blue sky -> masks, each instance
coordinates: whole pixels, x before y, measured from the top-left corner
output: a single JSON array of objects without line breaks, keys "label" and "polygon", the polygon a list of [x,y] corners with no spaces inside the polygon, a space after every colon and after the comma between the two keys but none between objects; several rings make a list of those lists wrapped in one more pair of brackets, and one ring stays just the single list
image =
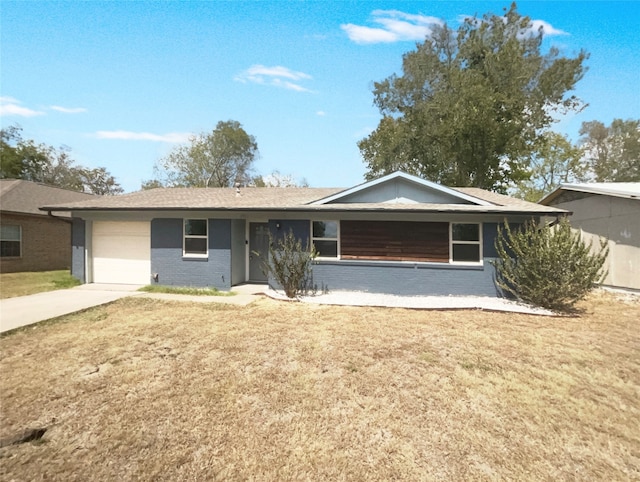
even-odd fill
[{"label": "blue sky", "polygon": [[[3,0],[0,6],[1,31],[0,108],[2,127],[18,123],[24,128],[23,137],[56,146],[69,145],[73,159],[89,167],[105,166],[128,192],[139,189],[141,181],[153,177],[153,164],[192,133],[211,131],[219,120],[238,120],[257,140],[261,156],[255,164],[257,173],[266,174],[274,170],[308,180],[311,186],[351,186],[362,182],[365,170],[356,142],[375,129],[381,116],[372,103],[372,84],[400,71],[402,54],[414,48],[434,24],[444,21],[455,28],[461,16],[502,11],[510,2],[375,1],[276,1],[52,2]],[[582,48],[589,52],[588,71],[578,85],[575,93],[589,105],[582,113],[562,119],[554,128],[576,140],[581,121],[640,118],[640,2],[556,2],[518,2],[519,12],[543,23],[547,35],[544,46],[555,45],[567,56],[575,56]]]}]

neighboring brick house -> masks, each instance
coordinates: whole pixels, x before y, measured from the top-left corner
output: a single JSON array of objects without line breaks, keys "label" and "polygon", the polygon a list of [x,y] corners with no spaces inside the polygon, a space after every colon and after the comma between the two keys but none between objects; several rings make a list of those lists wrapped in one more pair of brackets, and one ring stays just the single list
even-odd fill
[{"label": "neighboring brick house", "polygon": [[64,269],[69,269],[71,264],[71,220],[70,213],[58,213],[54,215],[39,210],[40,206],[52,203],[85,201],[94,197],[93,195],[75,192],[29,181],[9,179],[0,179],[0,272],[42,271]]}]

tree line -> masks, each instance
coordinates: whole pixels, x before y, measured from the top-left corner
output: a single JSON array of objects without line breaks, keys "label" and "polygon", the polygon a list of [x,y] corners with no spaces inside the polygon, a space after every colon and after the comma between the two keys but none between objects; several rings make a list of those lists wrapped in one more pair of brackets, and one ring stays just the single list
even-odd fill
[{"label": "tree line", "polygon": [[[587,105],[571,93],[586,72],[587,52],[581,51],[574,57],[563,56],[555,46],[542,52],[543,26],[536,30],[530,18],[519,13],[515,3],[500,16],[490,13],[465,19],[456,30],[445,24],[434,28],[430,36],[403,55],[401,75],[394,74],[374,84],[373,97],[382,117],[376,129],[357,143],[367,170],[365,177],[371,179],[399,170],[454,187],[472,186],[515,195],[534,202],[564,182],[640,182],[640,120],[614,119],[609,126],[597,120],[582,123],[577,144],[551,129],[558,115],[581,111]],[[276,171],[266,176],[254,175],[253,166],[259,154],[257,141],[236,120],[219,121],[211,132],[194,135],[188,143],[177,146],[154,165],[154,178],[143,182],[141,188],[168,187],[220,187],[242,185],[289,187],[308,184]],[[77,165],[70,159],[68,149],[56,149],[21,138],[20,128],[14,127],[2,130],[0,177],[15,177],[43,182],[70,189],[101,194],[117,194],[123,190],[105,168],[89,169]]]},{"label": "tree line", "polygon": [[0,130],[0,178],[13,178],[38,182],[70,190],[101,195],[119,194],[124,191],[112,175],[104,167],[90,168],[76,164],[70,155],[70,149],[64,146],[58,149],[42,143],[38,144],[33,140],[22,138],[22,129],[16,125]]}]

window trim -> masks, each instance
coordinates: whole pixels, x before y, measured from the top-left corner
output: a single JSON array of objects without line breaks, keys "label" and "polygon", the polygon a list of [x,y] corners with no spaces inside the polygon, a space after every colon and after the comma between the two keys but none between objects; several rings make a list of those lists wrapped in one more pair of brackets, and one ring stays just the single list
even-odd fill
[{"label": "window trim", "polygon": [[[483,223],[479,222],[449,222],[449,264],[460,265],[483,265]],[[479,248],[479,261],[454,261],[453,256],[453,249],[454,245],[477,245]],[[478,241],[471,241],[453,240],[453,225],[478,225]]]},{"label": "window trim", "polygon": [[[4,224],[4,226],[10,226],[18,228],[19,238],[17,241],[19,244],[19,255],[15,256],[0,256],[1,258],[8,259],[15,259],[22,258],[23,253],[22,251],[23,243],[23,239],[22,226],[19,224]],[[1,236],[1,230],[0,232],[0,241],[8,241],[15,242],[15,239],[3,239]]]},{"label": "window trim", "polygon": [[[182,255],[185,258],[208,258],[209,250],[209,243],[208,239],[209,229],[209,220],[205,218],[183,218],[182,229],[183,244]],[[187,238],[192,239],[205,239],[206,247],[206,253],[186,253],[186,242]],[[206,231],[207,235],[186,235],[186,227],[187,221],[200,221],[198,220],[205,221]]]},{"label": "window trim", "polygon": [[[336,257],[326,256],[322,256],[318,255],[315,259],[322,260],[340,260],[340,221],[336,219],[311,219],[310,222],[310,234],[309,238],[311,242],[311,245],[315,245],[315,240],[322,241],[336,241]],[[313,222],[336,222],[336,237],[313,237]]]}]

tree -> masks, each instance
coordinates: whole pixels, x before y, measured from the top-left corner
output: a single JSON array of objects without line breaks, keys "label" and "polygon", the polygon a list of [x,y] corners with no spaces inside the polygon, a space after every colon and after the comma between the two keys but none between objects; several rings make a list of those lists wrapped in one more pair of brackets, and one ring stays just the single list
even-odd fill
[{"label": "tree", "polygon": [[120,185],[116,182],[114,177],[103,167],[93,168],[95,169],[81,168],[77,172],[82,183],[84,192],[87,192],[99,195],[107,195],[120,194],[124,191]]},{"label": "tree", "polygon": [[304,178],[298,182],[292,174],[282,174],[279,170],[274,170],[269,174],[264,176],[262,175],[253,176],[251,183],[256,187],[308,187],[308,182]]},{"label": "tree", "polygon": [[152,179],[150,180],[146,180],[141,183],[141,190],[147,190],[159,188],[165,187],[164,186],[160,180],[156,179]]},{"label": "tree", "polygon": [[640,182],[640,120],[630,120],[614,119],[609,127],[598,121],[583,122],[580,131],[582,146],[585,152],[585,159],[589,170],[596,182]]},{"label": "tree", "polygon": [[574,96],[566,96],[584,74],[583,61],[589,56],[583,51],[574,58],[563,57],[557,48],[551,48],[545,55],[541,51],[543,36],[542,28],[535,30],[530,19],[519,14],[514,3],[504,16],[490,14],[466,19],[456,32],[445,25],[434,28],[432,35],[403,56],[402,76],[393,75],[374,85],[374,102],[383,116],[376,130],[358,144],[368,169],[367,178],[371,179],[398,169],[444,184],[456,186],[472,186],[504,192],[510,184],[528,178],[529,159],[541,134],[553,121],[554,113],[581,109],[582,102]]},{"label": "tree", "polygon": [[193,137],[188,144],[178,146],[164,158],[157,163],[155,169],[161,184],[168,187],[230,187],[237,183],[246,184],[250,181],[250,174],[253,163],[258,154],[258,146],[254,137],[246,133],[239,122],[231,120],[225,122],[220,121],[212,132],[208,134],[202,133]]},{"label": "tree", "polygon": [[607,240],[602,242],[599,250],[593,253],[591,247],[582,241],[579,233],[572,230],[568,220],[564,217],[557,225],[540,227],[532,221],[527,222],[518,229],[512,230],[506,221],[503,230],[499,228],[495,244],[498,257],[495,262],[497,283],[499,287],[523,301],[553,310],[568,311],[593,288],[595,284],[600,283],[607,274],[602,270],[608,254]]},{"label": "tree", "polygon": [[23,170],[23,166],[21,156],[15,146],[21,139],[21,129],[17,126],[10,126],[5,129],[0,130],[0,178],[19,178]]},{"label": "tree", "polygon": [[0,132],[0,178],[11,178],[27,180],[47,184],[65,189],[102,195],[123,193],[123,190],[112,175],[103,167],[91,169],[76,164],[70,156],[70,149],[64,145],[59,150],[45,144],[37,144],[32,140],[26,140],[22,138],[20,126],[12,126]]},{"label": "tree", "polygon": [[536,202],[563,183],[583,181],[585,174],[585,167],[582,162],[583,150],[573,145],[567,137],[550,131],[543,134],[538,143],[538,147],[531,160],[532,164],[530,168],[531,177],[519,183],[512,194],[532,202]]}]

